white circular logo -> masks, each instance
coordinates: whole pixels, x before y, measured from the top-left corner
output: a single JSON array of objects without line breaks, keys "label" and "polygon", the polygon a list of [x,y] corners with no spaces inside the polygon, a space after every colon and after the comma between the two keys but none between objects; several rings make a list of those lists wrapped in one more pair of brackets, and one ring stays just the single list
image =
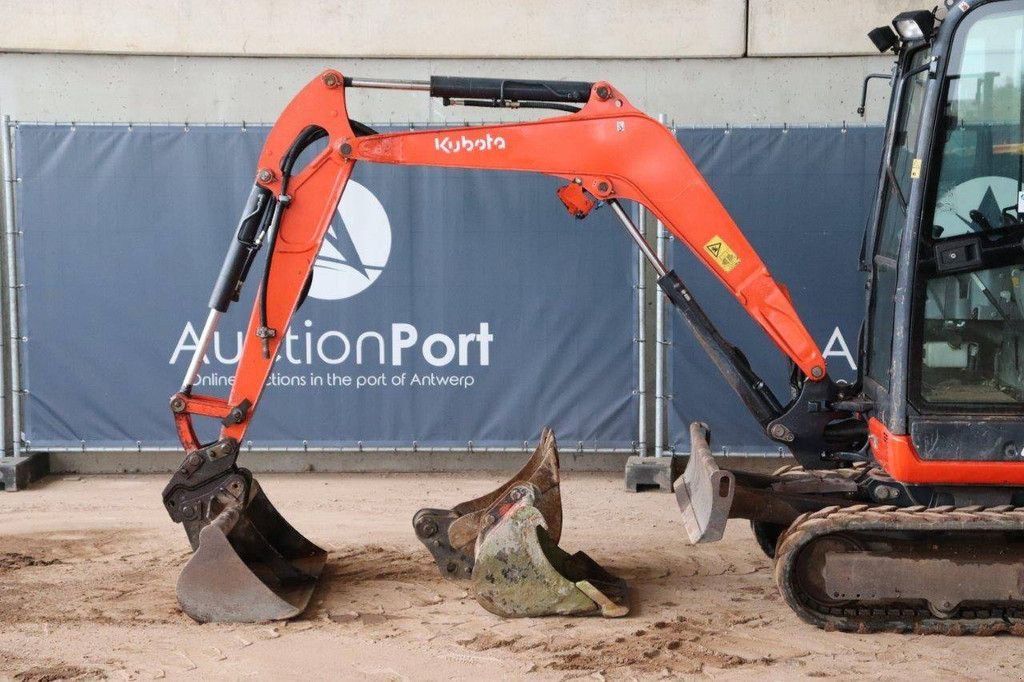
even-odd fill
[{"label": "white circular logo", "polygon": [[350,180],[347,184],[337,209],[338,219],[332,221],[314,264],[314,273],[308,296],[322,300],[341,300],[357,295],[369,287],[381,274],[389,259],[392,238],[389,219],[381,203],[365,186]]}]

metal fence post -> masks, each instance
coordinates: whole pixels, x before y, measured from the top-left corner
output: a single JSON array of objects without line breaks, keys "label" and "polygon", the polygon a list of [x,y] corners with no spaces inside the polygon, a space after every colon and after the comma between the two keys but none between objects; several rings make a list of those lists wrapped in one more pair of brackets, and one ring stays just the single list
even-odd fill
[{"label": "metal fence post", "polygon": [[[638,455],[647,456],[647,411],[646,388],[647,384],[646,367],[646,287],[645,283],[646,271],[646,262],[642,252],[638,247],[637,252],[636,281],[637,297],[637,341],[638,363],[637,391],[638,403]],[[646,234],[647,212],[641,205],[637,204],[639,215],[639,228],[642,234]]]},{"label": "metal fence post", "polygon": [[[664,320],[665,308],[665,298],[659,290],[656,298],[655,317],[655,409],[654,444],[655,456],[660,457],[664,455],[666,402],[664,390],[665,358],[665,348],[666,344]],[[664,263],[667,237],[664,225],[659,219],[656,224],[656,252],[659,259]],[[662,125],[667,125],[667,116],[659,113],[658,120]]]},{"label": "metal fence post", "polygon": [[10,116],[4,114],[0,128],[0,143],[2,147],[5,218],[5,259],[8,294],[7,302],[10,369],[10,380],[11,438],[12,446],[10,455],[16,458],[21,455],[21,419],[20,334],[18,322],[18,296],[17,257],[15,250],[17,230],[14,201],[14,187],[17,180],[15,173],[12,151],[11,122]]}]

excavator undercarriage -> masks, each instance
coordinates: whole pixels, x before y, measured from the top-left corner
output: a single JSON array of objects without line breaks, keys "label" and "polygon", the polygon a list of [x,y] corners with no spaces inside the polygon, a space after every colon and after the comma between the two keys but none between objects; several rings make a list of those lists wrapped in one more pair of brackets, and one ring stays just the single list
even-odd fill
[{"label": "excavator undercarriage", "polygon": [[[954,493],[933,487],[899,485],[879,467],[864,463],[838,469],[812,470],[786,465],[770,475],[722,470],[711,456],[707,426],[695,422],[690,428],[692,453],[685,472],[676,482],[676,495],[691,544],[721,540],[728,518],[748,519],[761,549],[774,561],[774,578],[786,602],[801,618],[824,629],[863,633],[884,632],[957,635],[1024,634],[1024,508],[1009,503],[996,506],[935,504]],[[970,495],[1016,502],[1020,489],[956,489],[960,502],[971,502]]]},{"label": "excavator undercarriage", "polygon": [[786,602],[802,619],[824,628],[852,632],[907,632],[954,635],[1024,634],[1024,509],[1012,507],[898,507],[891,505],[856,505],[845,507],[829,507],[799,517],[778,539],[775,561],[775,579]]}]

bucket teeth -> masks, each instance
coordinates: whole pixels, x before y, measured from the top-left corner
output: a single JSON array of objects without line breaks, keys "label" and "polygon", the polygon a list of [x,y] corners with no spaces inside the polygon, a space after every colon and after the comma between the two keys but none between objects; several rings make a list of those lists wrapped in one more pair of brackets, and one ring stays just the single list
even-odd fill
[{"label": "bucket teeth", "polygon": [[183,522],[194,552],[177,580],[177,597],[182,610],[195,620],[202,622],[256,622],[286,619],[299,615],[307,606],[327,559],[327,552],[306,539],[283,518],[248,471],[234,466],[237,447],[221,447],[220,443],[190,454],[165,490],[164,501],[174,520]]},{"label": "bucket teeth", "polygon": [[482,515],[496,501],[515,485],[526,482],[533,484],[539,492],[535,506],[543,516],[549,533],[556,544],[560,537],[562,521],[557,443],[553,431],[545,427],[537,447],[525,465],[506,482],[488,494],[456,505],[451,509],[420,509],[413,518],[413,525],[417,536],[431,553],[443,577],[451,579],[468,579],[473,571],[475,547]]},{"label": "bucket teeth", "polygon": [[623,580],[608,572],[582,551],[571,555],[559,548],[536,504],[541,493],[533,483],[522,483],[513,486],[486,511],[477,540],[472,578],[476,599],[488,611],[504,617],[534,617],[552,615],[602,615],[606,617],[619,617],[628,614],[628,586]]}]

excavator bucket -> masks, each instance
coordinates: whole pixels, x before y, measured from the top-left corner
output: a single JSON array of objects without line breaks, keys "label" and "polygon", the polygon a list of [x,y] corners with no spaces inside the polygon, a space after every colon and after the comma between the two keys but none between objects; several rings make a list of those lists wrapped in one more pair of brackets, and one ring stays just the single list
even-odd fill
[{"label": "excavator bucket", "polygon": [[291,618],[302,612],[308,603],[327,559],[327,552],[310,542],[286,522],[254,481],[257,493],[244,510],[240,504],[227,506],[211,523],[200,530],[197,548],[178,579],[177,597],[183,611],[199,622],[256,622]]},{"label": "excavator bucket", "polygon": [[327,552],[309,541],[292,527],[277,511],[248,470],[232,467],[226,472],[229,476],[214,483],[213,494],[191,495],[177,487],[164,494],[169,507],[180,511],[194,552],[179,577],[177,584],[178,601],[183,611],[198,622],[258,622],[291,618],[302,612],[308,603],[327,559]]},{"label": "excavator bucket", "polygon": [[473,570],[475,546],[482,514],[515,485],[525,482],[533,484],[539,492],[535,505],[542,515],[552,538],[556,544],[560,537],[562,521],[557,443],[552,429],[544,428],[537,448],[523,467],[506,482],[488,494],[456,505],[451,509],[422,508],[414,516],[413,523],[416,535],[431,553],[443,577],[451,579],[470,579]]},{"label": "excavator bucket", "polygon": [[720,469],[712,457],[710,447],[710,433],[707,426],[699,421],[690,424],[691,453],[684,473],[674,484],[677,501],[689,541],[693,544],[718,541],[722,539],[735,493],[735,478],[732,472]]},{"label": "excavator bucket", "polygon": [[541,494],[533,483],[521,483],[512,487],[486,511],[477,540],[472,580],[477,601],[488,611],[504,617],[534,617],[552,615],[602,615],[606,617],[619,617],[628,614],[628,586],[623,580],[608,572],[582,551],[571,555],[559,548],[549,531],[543,514],[535,505]]}]

